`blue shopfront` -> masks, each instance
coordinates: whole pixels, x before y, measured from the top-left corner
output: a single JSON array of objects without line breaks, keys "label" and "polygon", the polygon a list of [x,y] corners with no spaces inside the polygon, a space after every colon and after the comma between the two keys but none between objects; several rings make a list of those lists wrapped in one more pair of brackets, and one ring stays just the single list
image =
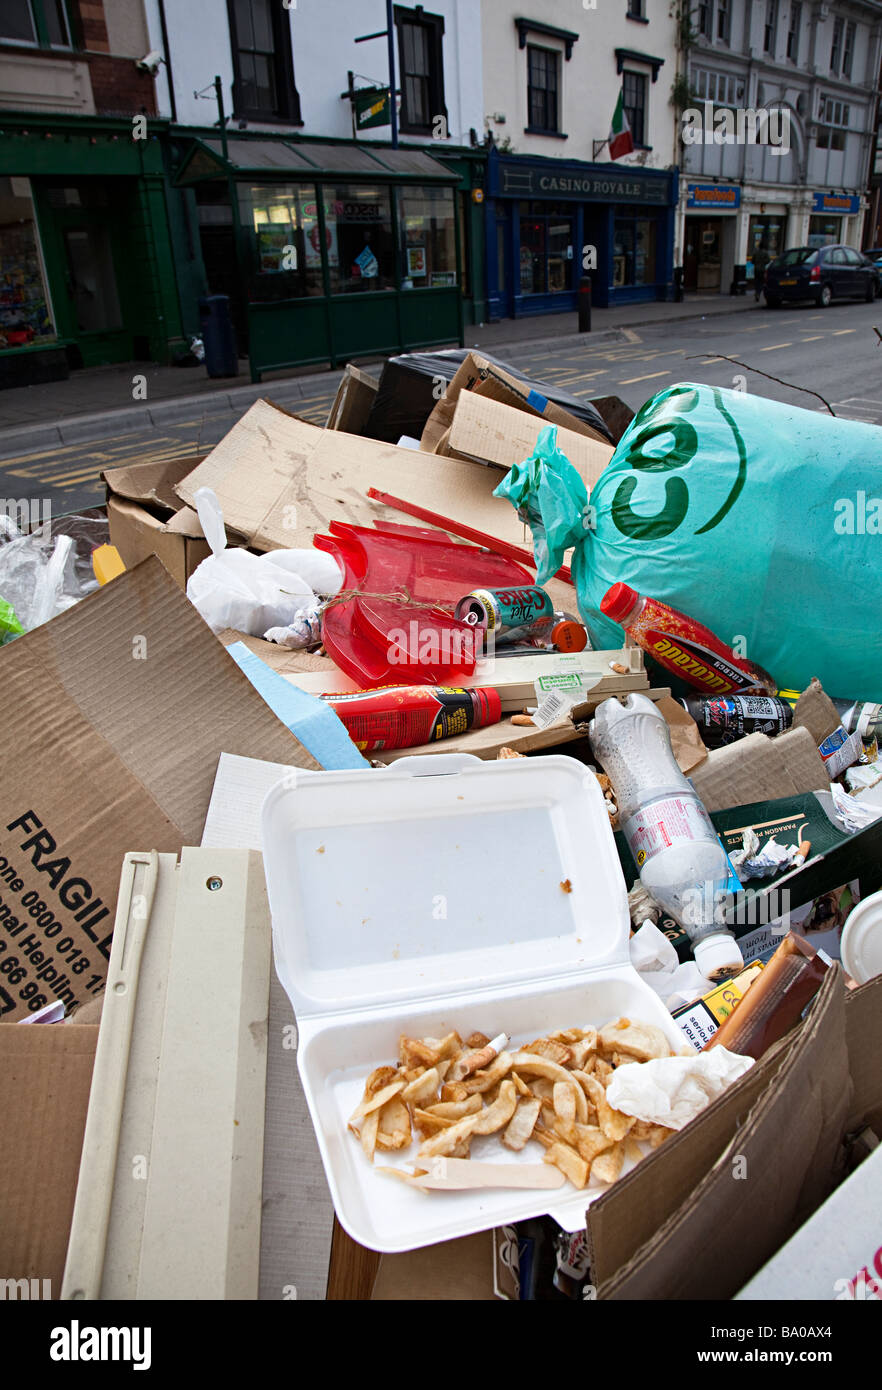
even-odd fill
[{"label": "blue shopfront", "polygon": [[595,306],[672,299],[674,217],[678,196],[678,173],[556,159],[499,155],[494,149],[488,159],[485,211],[488,320],[554,313],[576,308],[580,276],[590,272]]}]

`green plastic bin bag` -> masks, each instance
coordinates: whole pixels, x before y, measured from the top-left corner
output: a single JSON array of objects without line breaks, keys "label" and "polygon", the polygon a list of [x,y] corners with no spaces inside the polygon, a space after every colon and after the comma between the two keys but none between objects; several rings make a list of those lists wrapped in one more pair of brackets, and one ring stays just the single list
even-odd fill
[{"label": "green plastic bin bag", "polygon": [[582,618],[597,649],[620,646],[623,630],[600,613],[600,601],[614,583],[623,581],[642,594],[661,599],[707,625],[725,642],[772,673],[781,688],[804,689],[815,675],[830,695],[882,701],[882,628],[878,616],[882,576],[882,429],[732,390],[683,382],[655,395],[635,416],[588,498],[584,482],[557,446],[556,426],[542,429],[532,458],[508,472],[494,494],[509,499],[532,528],[539,584],[553,576],[573,546],[572,571]]}]

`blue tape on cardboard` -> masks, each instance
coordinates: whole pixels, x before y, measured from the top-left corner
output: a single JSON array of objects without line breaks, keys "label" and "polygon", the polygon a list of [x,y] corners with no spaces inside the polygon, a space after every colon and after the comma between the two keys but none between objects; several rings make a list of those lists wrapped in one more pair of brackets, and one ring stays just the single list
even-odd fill
[{"label": "blue tape on cardboard", "polygon": [[277,717],[301,742],[325,770],[357,770],[370,766],[350,738],[344,725],[331,706],[320,699],[299,689],[269,667],[242,642],[237,642],[227,648],[228,653]]},{"label": "blue tape on cardboard", "polygon": [[544,413],[549,401],[542,394],[535,390],[531,389],[526,398],[527,404],[536,410],[540,414]]}]

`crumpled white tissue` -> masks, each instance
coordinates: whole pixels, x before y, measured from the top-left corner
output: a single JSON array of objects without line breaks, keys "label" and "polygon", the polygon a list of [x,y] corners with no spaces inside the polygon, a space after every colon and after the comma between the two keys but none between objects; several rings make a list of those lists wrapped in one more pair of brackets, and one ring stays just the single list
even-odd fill
[{"label": "crumpled white tissue", "polygon": [[672,944],[660,929],[647,919],[630,940],[630,961],[642,978],[662,999],[671,1011],[700,997],[714,988],[713,982],[703,976],[693,961],[681,963]]},{"label": "crumpled white tissue", "polygon": [[644,1121],[680,1130],[753,1065],[755,1059],[730,1053],[721,1045],[709,1051],[691,1055],[654,1059],[640,1064],[619,1066],[615,1071],[607,1087],[606,1098],[611,1107]]}]

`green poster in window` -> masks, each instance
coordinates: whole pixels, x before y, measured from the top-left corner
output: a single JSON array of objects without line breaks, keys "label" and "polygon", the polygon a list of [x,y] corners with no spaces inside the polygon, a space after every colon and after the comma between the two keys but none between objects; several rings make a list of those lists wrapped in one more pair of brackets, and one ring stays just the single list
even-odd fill
[{"label": "green poster in window", "polygon": [[390,124],[390,104],[388,88],[370,88],[354,93],[353,101],[356,118],[356,129],[361,130]]}]

